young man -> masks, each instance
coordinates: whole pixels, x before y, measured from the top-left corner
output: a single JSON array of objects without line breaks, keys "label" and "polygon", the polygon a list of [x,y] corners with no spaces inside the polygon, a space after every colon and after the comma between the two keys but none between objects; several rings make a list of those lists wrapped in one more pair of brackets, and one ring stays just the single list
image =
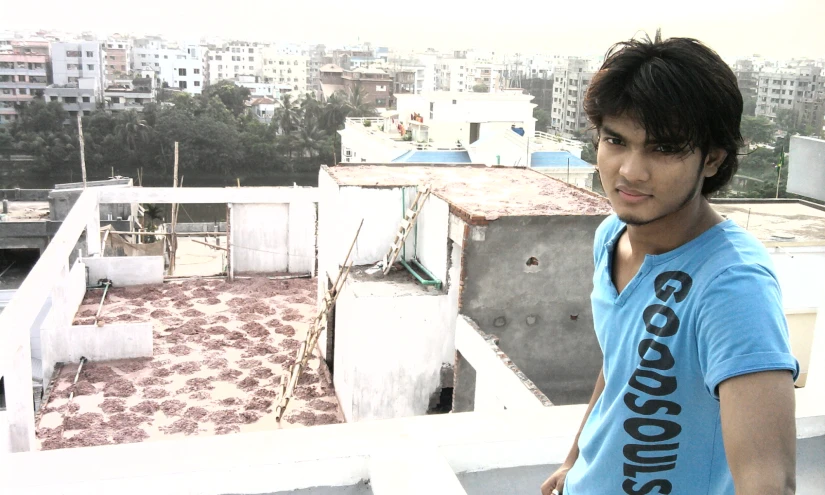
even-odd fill
[{"label": "young man", "polygon": [[595,269],[592,302],[595,328],[605,359],[580,431],[565,463],[540,487],[543,495],[646,494],[737,495],[794,493],[795,485],[795,443],[794,380],[799,367],[790,350],[780,291],[768,253],[753,236],[715,212],[706,198],[724,186],[736,172],[743,102],[733,73],[715,52],[694,39],[676,38],[662,41],[658,33],[655,40],[633,40],[613,46],[590,87],[583,105],[598,134],[598,169],[604,189],[615,212],[597,230],[594,246]]}]

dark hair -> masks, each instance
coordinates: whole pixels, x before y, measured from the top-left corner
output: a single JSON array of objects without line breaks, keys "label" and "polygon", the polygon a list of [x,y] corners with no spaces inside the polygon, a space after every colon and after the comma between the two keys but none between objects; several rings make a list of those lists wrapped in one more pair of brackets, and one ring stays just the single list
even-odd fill
[{"label": "dark hair", "polygon": [[595,75],[585,97],[584,109],[589,119],[596,129],[600,129],[605,116],[627,115],[637,120],[647,133],[647,139],[652,142],[674,145],[687,152],[699,149],[704,160],[711,148],[722,148],[727,152],[727,156],[714,176],[705,178],[701,193],[707,196],[725,186],[737,171],[738,163],[737,152],[742,142],[740,130],[743,101],[734,73],[718,54],[697,40],[689,38],[672,38],[662,41],[658,30],[654,42],[647,36],[641,40],[634,39],[613,45],[608,51],[599,72]]}]

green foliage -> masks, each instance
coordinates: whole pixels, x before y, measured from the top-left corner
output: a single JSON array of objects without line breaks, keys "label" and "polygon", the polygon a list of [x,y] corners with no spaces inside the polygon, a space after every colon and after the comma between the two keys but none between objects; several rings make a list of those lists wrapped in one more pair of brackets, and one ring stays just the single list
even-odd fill
[{"label": "green foliage", "polygon": [[483,84],[477,84],[473,86],[472,91],[475,92],[480,92],[485,93],[489,92],[489,87]]},{"label": "green foliage", "polygon": [[597,153],[594,146],[592,142],[587,142],[584,146],[581,155],[581,159],[591,164],[595,165],[597,162]]},{"label": "green foliage", "polygon": [[534,108],[533,117],[537,119],[536,124],[536,130],[546,132],[550,125],[551,121],[550,113],[539,107]]},{"label": "green foliage", "polygon": [[773,137],[776,127],[770,120],[764,117],[753,117],[743,115],[741,122],[740,128],[742,136],[746,143],[750,144],[765,143],[769,143],[773,141]]},{"label": "green foliage", "polygon": [[[264,124],[245,114],[244,98],[248,97],[248,90],[229,83],[220,83],[197,96],[180,93],[168,96],[168,103],[145,105],[143,112],[110,113],[103,108],[83,118],[86,164],[89,177],[106,178],[113,172],[133,176],[139,168],[158,185],[171,183],[175,141],[179,143],[179,174],[195,177],[201,172],[232,178],[249,174],[316,171],[322,163],[333,163],[333,153],[340,155],[337,131],[343,127],[345,118],[357,108],[369,117],[368,106],[362,101],[354,108],[339,95],[322,104],[309,95],[296,101],[286,94],[271,124]],[[0,151],[5,145],[15,151],[35,155],[37,166],[46,171],[66,166],[79,171],[79,146],[75,121],[70,119],[60,104],[35,100],[21,109],[21,118],[6,131],[0,131]]]},{"label": "green foliage", "polygon": [[743,118],[746,116],[755,116],[756,104],[756,97],[752,95],[743,95]]}]

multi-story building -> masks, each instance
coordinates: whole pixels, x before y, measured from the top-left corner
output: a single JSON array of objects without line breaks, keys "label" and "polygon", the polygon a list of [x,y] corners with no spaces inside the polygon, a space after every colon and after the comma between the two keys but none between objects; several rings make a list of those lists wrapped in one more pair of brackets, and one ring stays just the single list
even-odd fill
[{"label": "multi-story building", "polygon": [[240,76],[233,81],[236,86],[250,89],[250,98],[263,98],[267,97],[275,99],[280,99],[281,95],[280,87],[277,84],[262,82],[261,78],[249,75],[245,76]]},{"label": "multi-story building", "polygon": [[440,58],[437,62],[435,68],[436,86],[437,90],[442,91],[467,92],[472,91],[475,81],[469,66],[470,62],[465,57],[463,52],[456,52],[452,58]]},{"label": "multi-story building", "polygon": [[595,73],[592,69],[588,60],[571,58],[555,68],[553,83],[553,102],[551,112],[551,122],[550,129],[555,132],[565,134],[579,133],[586,129],[588,121],[583,109],[583,102],[586,91]]},{"label": "multi-story building", "polygon": [[738,82],[739,89],[743,96],[756,96],[758,83],[757,84],[758,72],[753,60],[747,59],[741,59],[737,60],[733,68]]},{"label": "multi-story building", "polygon": [[263,64],[263,45],[252,42],[232,41],[219,46],[210,46],[208,57],[209,84],[214,84],[223,79],[235,79],[241,76],[261,76]]},{"label": "multi-story building", "polygon": [[[52,83],[59,86],[63,86],[77,83],[82,79],[94,79],[96,83],[94,86],[102,88],[105,83],[107,72],[105,64],[106,57],[105,44],[97,41],[79,41],[77,42],[54,42],[50,44],[52,69]],[[88,84],[85,86],[93,86]]]},{"label": "multi-story building", "polygon": [[317,45],[309,50],[309,64],[308,86],[307,91],[315,94],[316,99],[323,99],[323,94],[321,86],[320,71],[321,66],[324,64],[325,50],[325,45]]},{"label": "multi-story building", "polygon": [[15,121],[18,117],[17,104],[24,103],[42,95],[47,85],[48,43],[10,41],[8,44],[3,44],[4,49],[0,54],[0,125]]},{"label": "multi-story building", "polygon": [[155,83],[154,78],[150,77],[139,78],[113,81],[104,91],[104,98],[106,103],[107,109],[114,113],[132,110],[138,111],[142,111],[145,104],[155,101]]},{"label": "multi-story building", "polygon": [[822,68],[814,65],[801,66],[762,70],[758,75],[756,115],[766,117],[775,122],[778,110],[789,110],[793,118],[792,124],[796,126],[811,126],[817,131],[821,131],[825,112],[825,79],[822,74]]},{"label": "multi-story building", "polygon": [[112,83],[116,80],[129,77],[132,67],[132,45],[131,40],[123,38],[114,38],[105,41],[105,49],[106,53],[105,60],[106,69],[107,69],[106,79],[108,83]]},{"label": "multi-story building", "polygon": [[191,94],[201,94],[206,81],[206,48],[195,42],[175,43],[170,43],[158,37],[148,37],[134,40],[132,51],[132,70],[149,69],[155,70],[156,84],[161,87],[168,87],[178,89]]},{"label": "multi-story building", "polygon": [[337,91],[350,92],[356,87],[360,87],[366,102],[374,105],[376,110],[380,112],[389,108],[391,92],[394,83],[392,77],[381,69],[373,69],[359,68],[351,71],[329,64],[320,69],[324,97],[328,98]]},{"label": "multi-story building", "polygon": [[474,92],[477,88],[481,92],[497,92],[501,91],[507,87],[507,82],[505,78],[505,66],[502,64],[486,62],[477,62],[472,65],[470,77],[472,81],[471,88]]},{"label": "multi-story building", "polygon": [[60,85],[56,84],[46,87],[43,91],[43,99],[48,102],[52,101],[61,103],[71,118],[76,117],[80,111],[84,115],[88,115],[97,109],[98,103],[103,103],[103,88],[98,80],[94,78],[81,78],[74,82]]},{"label": "multi-story building", "polygon": [[290,86],[293,92],[298,95],[305,95],[311,87],[310,58],[306,53],[290,53],[273,46],[263,48],[263,60],[262,73],[264,82]]}]

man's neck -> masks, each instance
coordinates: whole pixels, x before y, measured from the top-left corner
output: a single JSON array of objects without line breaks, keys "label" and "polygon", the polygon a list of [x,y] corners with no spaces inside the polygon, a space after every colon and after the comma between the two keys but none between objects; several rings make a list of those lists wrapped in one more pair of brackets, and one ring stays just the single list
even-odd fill
[{"label": "man's neck", "polygon": [[700,196],[678,211],[648,224],[639,226],[627,225],[627,235],[634,255],[642,257],[648,254],[654,255],[661,254],[671,251],[694,239],[713,226],[724,220],[710,205],[706,198]]}]

